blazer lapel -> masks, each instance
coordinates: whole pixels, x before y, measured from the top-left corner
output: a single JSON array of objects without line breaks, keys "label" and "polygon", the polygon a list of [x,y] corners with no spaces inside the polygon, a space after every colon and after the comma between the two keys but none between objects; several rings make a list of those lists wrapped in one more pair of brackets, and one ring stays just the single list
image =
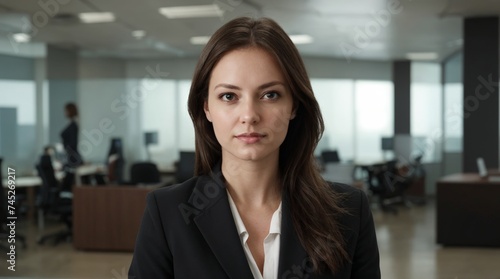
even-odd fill
[{"label": "blazer lapel", "polygon": [[278,278],[313,278],[311,275],[305,277],[305,274],[312,274],[312,264],[309,260],[308,256],[296,234],[290,213],[290,206],[288,198],[283,194],[282,207],[282,218],[280,244],[280,252],[278,274]]},{"label": "blazer lapel", "polygon": [[214,169],[212,176],[205,179],[200,179],[191,195],[190,202],[200,198],[204,192],[204,200],[206,204],[201,213],[193,219],[195,223],[217,259],[228,276],[235,279],[254,279],[247,261],[236,227],[229,204],[226,189],[222,180],[222,174],[219,169]]}]

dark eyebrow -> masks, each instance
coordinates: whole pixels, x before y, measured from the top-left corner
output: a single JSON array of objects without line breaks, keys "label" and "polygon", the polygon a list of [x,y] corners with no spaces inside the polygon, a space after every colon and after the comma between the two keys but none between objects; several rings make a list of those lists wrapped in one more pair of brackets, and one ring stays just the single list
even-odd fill
[{"label": "dark eyebrow", "polygon": [[[284,83],[279,81],[273,81],[260,85],[258,88],[258,90],[262,90],[269,87],[276,85],[280,85],[284,86]],[[228,89],[241,90],[241,88],[237,86],[229,84],[223,83],[219,84],[214,87],[214,90],[218,88],[219,87],[223,87]]]}]

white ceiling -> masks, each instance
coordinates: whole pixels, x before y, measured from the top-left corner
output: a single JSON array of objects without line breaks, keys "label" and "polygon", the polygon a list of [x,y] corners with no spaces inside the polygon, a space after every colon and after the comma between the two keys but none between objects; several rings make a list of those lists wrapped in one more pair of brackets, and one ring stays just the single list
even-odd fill
[{"label": "white ceiling", "polygon": [[[269,17],[274,19],[290,34],[309,34],[315,39],[313,44],[297,46],[304,56],[321,56],[354,59],[384,60],[403,59],[408,52],[438,52],[440,61],[461,47],[463,17],[474,16],[500,15],[500,0],[401,0],[397,2],[390,0],[217,0],[204,1],[200,0],[58,0],[38,1],[0,0],[0,37],[27,29],[31,18],[33,41],[80,48],[83,55],[131,58],[156,57],[197,57],[202,47],[189,44],[189,39],[193,36],[208,36],[224,23],[238,16]],[[225,11],[223,18],[168,19],[157,12],[159,7],[209,4],[218,3]],[[117,18],[116,22],[95,24],[65,23],[56,20],[55,14],[69,13],[74,14],[92,11],[102,11],[113,12]],[[390,14],[392,4],[398,7],[397,12],[377,23],[375,14]],[[131,31],[140,29],[148,32],[145,38],[138,40],[131,35]],[[54,4],[44,8],[40,5],[41,1]],[[362,37],[361,32],[367,36]],[[48,22],[43,19],[49,18]]]}]

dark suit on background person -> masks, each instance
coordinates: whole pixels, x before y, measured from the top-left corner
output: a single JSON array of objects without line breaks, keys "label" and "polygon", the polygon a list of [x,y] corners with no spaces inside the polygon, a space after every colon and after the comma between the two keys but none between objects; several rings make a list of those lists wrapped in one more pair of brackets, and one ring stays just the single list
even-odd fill
[{"label": "dark suit on background person", "polygon": [[[129,278],[141,279],[150,278],[182,278],[191,279],[216,278],[253,279],[233,218],[219,165],[214,170],[210,176],[196,177],[177,185],[156,190],[148,195],[146,208],[136,243],[134,255],[129,272]],[[353,187],[340,184],[331,184],[334,191],[347,196],[342,205],[351,213],[339,219],[346,241],[346,250],[349,254],[352,263],[346,263],[343,268],[334,274],[312,274],[312,265],[294,230],[290,213],[290,203],[286,196],[282,196],[282,215],[278,279],[307,278],[311,279],[328,278],[342,279],[347,278],[365,279],[380,278],[379,256],[373,220],[367,199],[363,192]]]},{"label": "dark suit on background person", "polygon": [[71,191],[72,186],[75,182],[75,174],[76,168],[82,164],[82,158],[77,149],[78,143],[78,126],[75,120],[73,118],[69,124],[65,127],[61,133],[61,137],[66,154],[66,160],[64,164],[64,169],[65,175],[61,184],[63,189],[66,191]]},{"label": "dark suit on background person", "polygon": [[67,158],[67,164],[72,167],[76,167],[82,164],[82,159],[79,153],[77,148],[78,144],[78,134],[79,130],[78,125],[75,120],[71,120],[69,124],[65,127],[61,133],[61,137],[64,148],[66,152]]}]

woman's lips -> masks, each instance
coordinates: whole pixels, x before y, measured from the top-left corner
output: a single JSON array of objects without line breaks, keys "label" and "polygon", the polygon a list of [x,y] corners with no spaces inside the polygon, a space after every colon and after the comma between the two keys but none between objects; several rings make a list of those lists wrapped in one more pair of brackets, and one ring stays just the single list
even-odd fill
[{"label": "woman's lips", "polygon": [[255,143],[261,140],[265,135],[258,133],[244,133],[236,136],[236,138],[246,143],[250,144]]}]

